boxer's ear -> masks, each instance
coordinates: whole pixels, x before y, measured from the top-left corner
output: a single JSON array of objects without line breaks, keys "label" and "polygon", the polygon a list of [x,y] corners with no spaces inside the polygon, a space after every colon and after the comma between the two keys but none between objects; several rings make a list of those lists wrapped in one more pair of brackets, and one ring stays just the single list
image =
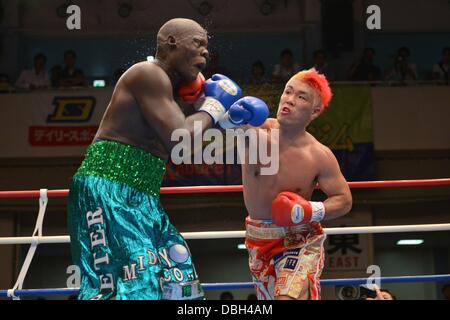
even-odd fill
[{"label": "boxer's ear", "polygon": [[315,107],[314,105],[311,115],[311,120],[313,120],[317,118],[321,113],[322,107],[321,109],[320,105],[316,105]]},{"label": "boxer's ear", "polygon": [[176,38],[171,35],[169,36],[168,36],[167,40],[167,44],[171,47],[176,47],[178,43],[177,42]]}]

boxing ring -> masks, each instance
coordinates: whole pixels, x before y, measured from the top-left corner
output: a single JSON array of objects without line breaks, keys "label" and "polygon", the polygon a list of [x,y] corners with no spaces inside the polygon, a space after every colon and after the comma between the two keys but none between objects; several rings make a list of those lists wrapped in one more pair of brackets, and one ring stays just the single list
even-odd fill
[{"label": "boxing ring", "polygon": [[[39,209],[33,234],[29,237],[0,237],[0,245],[16,245],[29,244],[30,246],[14,286],[10,289],[0,291],[0,297],[5,297],[16,299],[23,297],[52,296],[67,296],[79,293],[77,288],[58,288],[24,289],[23,284],[37,248],[39,244],[51,244],[70,243],[70,237],[66,235],[62,236],[43,236],[42,229],[45,213],[49,198],[60,198],[68,196],[68,190],[52,190],[43,189],[30,191],[0,191],[0,199],[23,198],[39,198]],[[327,235],[384,233],[450,231],[450,222],[442,224],[399,225],[389,226],[369,226],[353,227],[323,228]],[[450,185],[450,177],[441,179],[403,180],[348,182],[350,188],[380,188],[403,187],[434,186]],[[236,186],[206,186],[184,187],[169,187],[161,188],[161,194],[213,193],[242,192],[243,188],[240,184]],[[384,283],[441,282],[450,281],[450,274],[443,274],[439,275],[420,275],[385,277],[370,277],[371,283],[377,282]],[[181,233],[186,240],[198,240],[240,238],[245,238],[245,231],[211,231],[207,232],[193,232]],[[218,290],[251,289],[255,285],[251,282],[238,282],[236,283],[201,283],[204,291]],[[343,279],[322,279],[320,282],[322,286],[359,285],[368,283],[368,278],[345,278]]]}]

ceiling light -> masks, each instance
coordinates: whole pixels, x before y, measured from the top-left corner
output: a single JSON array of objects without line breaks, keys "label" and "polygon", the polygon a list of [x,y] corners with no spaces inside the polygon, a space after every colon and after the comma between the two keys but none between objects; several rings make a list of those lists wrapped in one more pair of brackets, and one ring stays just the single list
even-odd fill
[{"label": "ceiling light", "polygon": [[424,240],[422,239],[402,239],[404,240],[399,240],[397,243],[397,245],[419,245],[424,243]]}]

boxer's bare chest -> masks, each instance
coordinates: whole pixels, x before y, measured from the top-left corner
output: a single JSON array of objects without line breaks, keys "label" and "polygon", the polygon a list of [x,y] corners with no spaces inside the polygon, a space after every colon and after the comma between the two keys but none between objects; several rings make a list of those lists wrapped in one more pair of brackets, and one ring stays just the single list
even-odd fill
[{"label": "boxer's bare chest", "polygon": [[318,167],[314,157],[314,153],[309,146],[303,148],[294,146],[290,146],[281,144],[279,150],[279,163],[277,173],[272,175],[265,175],[262,170],[265,165],[257,164],[251,164],[245,165],[245,179],[247,183],[258,185],[257,189],[267,196],[271,195],[275,195],[281,191],[289,190],[298,193],[306,198],[310,197],[317,182],[318,171]]}]

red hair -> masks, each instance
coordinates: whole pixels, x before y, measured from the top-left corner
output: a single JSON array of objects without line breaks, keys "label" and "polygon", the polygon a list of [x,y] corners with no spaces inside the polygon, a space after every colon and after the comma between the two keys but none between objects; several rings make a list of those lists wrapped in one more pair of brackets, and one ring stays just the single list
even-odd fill
[{"label": "red hair", "polygon": [[320,109],[321,113],[328,106],[333,94],[330,88],[329,83],[327,79],[324,75],[320,74],[313,68],[301,71],[294,75],[289,81],[294,80],[292,79],[303,81],[314,89],[319,95],[321,99]]}]

